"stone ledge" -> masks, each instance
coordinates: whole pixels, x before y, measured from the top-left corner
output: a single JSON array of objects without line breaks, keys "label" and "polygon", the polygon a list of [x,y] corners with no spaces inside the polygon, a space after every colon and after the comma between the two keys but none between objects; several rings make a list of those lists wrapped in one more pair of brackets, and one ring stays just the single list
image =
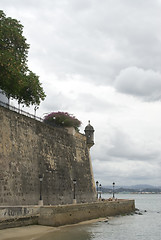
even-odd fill
[{"label": "stone ledge", "polygon": [[[34,206],[20,206],[0,207],[0,211],[4,212],[5,209],[6,213],[11,213],[8,210],[12,209],[12,216],[8,215],[2,216],[4,214],[0,214],[0,229],[18,227],[36,224],[47,226],[51,226],[56,227],[65,225],[69,224],[73,224],[94,219],[105,218],[110,216],[114,216],[123,214],[127,214],[135,211],[135,200],[125,200],[109,201],[105,200],[105,201],[89,203],[75,204],[64,205],[48,206],[40,206],[42,207]],[[26,208],[26,212],[19,210]],[[30,213],[32,209],[33,214]]]},{"label": "stone ledge", "polygon": [[51,226],[55,227],[69,224],[73,224],[85,221],[99,218],[112,216],[134,212],[135,208],[135,204],[134,200],[125,200],[121,201],[117,200],[119,201],[106,201],[93,203],[77,204],[72,205],[54,206],[44,206],[40,208],[40,216],[38,220],[38,224],[42,225]]},{"label": "stone ledge", "polygon": [[38,216],[34,216],[20,217],[16,217],[15,219],[15,217],[3,219],[0,219],[0,230],[8,228],[12,228],[31,225],[36,225],[38,224],[38,220],[39,216],[37,215]]}]

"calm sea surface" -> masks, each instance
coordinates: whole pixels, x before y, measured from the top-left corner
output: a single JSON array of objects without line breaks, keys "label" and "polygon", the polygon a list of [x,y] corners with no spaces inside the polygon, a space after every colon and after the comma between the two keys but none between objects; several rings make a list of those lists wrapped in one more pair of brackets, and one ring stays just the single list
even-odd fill
[{"label": "calm sea surface", "polygon": [[[143,215],[134,214],[136,215],[122,216],[112,218],[107,222],[98,222],[89,224],[77,225],[69,227],[62,228],[58,231],[44,235],[36,240],[97,240],[156,240],[161,240],[161,194],[129,194],[131,195],[125,194],[117,194],[116,197],[118,198],[135,199],[136,208],[138,208]],[[108,198],[112,196],[107,195],[103,195],[103,198]]]}]

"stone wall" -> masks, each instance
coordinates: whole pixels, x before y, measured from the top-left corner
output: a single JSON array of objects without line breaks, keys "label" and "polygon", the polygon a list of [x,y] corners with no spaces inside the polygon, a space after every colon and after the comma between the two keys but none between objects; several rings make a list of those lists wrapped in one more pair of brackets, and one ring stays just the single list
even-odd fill
[{"label": "stone wall", "polygon": [[110,201],[106,201],[91,203],[72,205],[44,207],[40,208],[40,216],[38,219],[38,224],[43,225],[49,226],[53,226],[55,227],[69,224],[73,224],[88,220],[101,218],[105,217],[106,218],[110,216],[114,216],[124,214],[122,215],[132,212],[134,212],[135,208],[135,204],[134,200],[126,200]]},{"label": "stone wall", "polygon": [[106,218],[112,216],[123,214],[124,215],[135,211],[135,204],[134,200],[125,200],[109,201],[105,200],[107,201],[102,201],[93,203],[75,204],[66,205],[50,206],[45,206],[41,207],[35,206],[25,206],[5,207],[0,207],[0,229],[15,227],[25,226],[35,224],[37,224],[56,227],[68,224],[73,224],[88,220],[102,218]]},{"label": "stone wall", "polygon": [[0,219],[1,221],[7,219],[17,218],[24,217],[36,216],[40,214],[40,208],[42,207],[38,206],[0,206]]},{"label": "stone wall", "polygon": [[40,189],[39,174],[43,174],[42,191],[43,200],[45,205],[62,204],[72,203],[73,199],[73,179],[77,179],[76,190],[76,196],[77,202],[90,202],[95,201],[96,194],[91,167],[89,152],[84,135],[77,133],[74,136],[68,133],[65,129],[52,127],[40,122],[4,108],[0,106],[0,191],[0,206],[9,205],[9,206],[18,205],[36,205],[38,202],[40,194]]}]

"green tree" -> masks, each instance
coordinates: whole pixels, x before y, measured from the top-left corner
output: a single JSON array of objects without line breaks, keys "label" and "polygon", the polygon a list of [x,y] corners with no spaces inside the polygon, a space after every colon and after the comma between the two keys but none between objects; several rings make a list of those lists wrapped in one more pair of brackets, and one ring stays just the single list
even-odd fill
[{"label": "green tree", "polygon": [[8,97],[12,97],[18,100],[19,103],[22,103],[28,106],[31,104],[39,105],[41,100],[45,100],[45,94],[42,87],[38,76],[29,70],[27,63],[27,59],[29,46],[26,42],[26,38],[22,35],[23,33],[23,27],[20,22],[16,20],[6,16],[2,10],[0,10],[0,88],[5,92]]}]

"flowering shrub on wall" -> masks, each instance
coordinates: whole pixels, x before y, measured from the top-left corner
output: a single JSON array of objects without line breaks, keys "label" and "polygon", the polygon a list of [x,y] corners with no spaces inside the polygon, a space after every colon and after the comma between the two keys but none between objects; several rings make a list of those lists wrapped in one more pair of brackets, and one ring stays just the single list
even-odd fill
[{"label": "flowering shrub on wall", "polygon": [[49,114],[44,117],[44,122],[53,126],[62,127],[74,127],[75,129],[75,130],[79,131],[79,128],[81,124],[81,122],[74,116],[66,112],[53,112]]}]

